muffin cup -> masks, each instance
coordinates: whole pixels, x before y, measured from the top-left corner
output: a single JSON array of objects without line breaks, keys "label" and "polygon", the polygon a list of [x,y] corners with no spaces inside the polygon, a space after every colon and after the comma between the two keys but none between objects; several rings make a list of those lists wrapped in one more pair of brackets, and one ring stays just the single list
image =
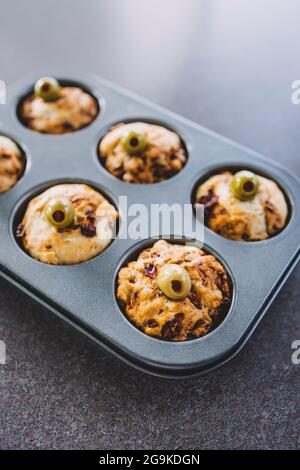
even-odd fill
[{"label": "muffin cup", "polygon": [[[175,236],[170,237],[168,236],[161,236],[158,238],[153,238],[139,242],[133,247],[129,249],[121,261],[116,273],[114,281],[115,289],[115,296],[119,309],[125,317],[131,324],[145,335],[147,334],[144,332],[128,318],[117,297],[118,276],[121,269],[126,266],[132,261],[136,261],[140,254],[146,249],[152,247],[159,239],[164,240],[171,244],[180,245],[184,245],[196,247],[204,251],[206,255],[213,255],[221,264],[225,269],[227,273],[230,290],[230,294],[229,303],[222,306],[223,311],[219,317],[215,320],[207,333],[200,337],[187,340],[181,342],[198,340],[203,338],[215,331],[227,318],[231,311],[235,296],[235,283],[232,277],[232,274],[229,267],[219,254],[212,249],[201,242],[187,237],[183,238],[178,238]],[[161,338],[157,338],[154,336],[152,337],[161,341],[165,341]]]},{"label": "muffin cup", "polygon": [[[150,185],[163,183],[165,181],[172,178],[181,172],[185,165],[188,158],[188,149],[185,142],[184,137],[178,132],[176,128],[171,127],[169,122],[166,122],[152,119],[152,120],[146,117],[140,117],[139,116],[130,119],[126,118],[112,123],[104,129],[103,133],[100,138],[98,142],[97,149],[97,155],[99,163],[104,169],[110,175],[114,177],[127,184],[145,184]],[[116,176],[106,167],[105,162],[106,159],[101,158],[100,145],[105,136],[116,126],[121,125],[131,124],[132,123],[142,123],[159,126],[165,129],[174,133],[178,136],[180,143],[181,149],[183,150],[185,157],[185,161],[181,169],[179,170],[171,176],[163,179],[159,181],[151,182],[146,182],[148,183],[138,181],[132,182],[125,181],[125,180]]]},{"label": "muffin cup", "polygon": [[10,191],[13,190],[23,177],[25,173],[29,170],[30,160],[29,152],[27,148],[20,142],[16,139],[14,135],[8,134],[0,128],[0,135],[9,139],[16,145],[20,153],[21,157],[22,166],[23,166],[21,171],[19,172],[17,181],[16,181],[15,185],[6,191],[2,192],[0,192],[0,197]]},{"label": "muffin cup", "polygon": [[[26,255],[31,256],[25,249],[23,243],[22,238],[17,235],[19,225],[20,225],[24,217],[29,204],[33,199],[42,194],[47,190],[55,186],[63,184],[80,184],[87,185],[105,198],[116,210],[118,212],[116,201],[112,199],[111,195],[106,193],[105,189],[85,180],[79,179],[73,179],[71,180],[67,179],[61,180],[59,179],[54,181],[49,181],[33,189],[24,196],[15,207],[11,219],[11,233],[15,240],[19,248],[23,250]],[[116,221],[115,234],[118,234],[120,223],[119,217]],[[82,263],[86,263],[92,260],[96,257],[101,256],[103,252],[102,252],[86,261],[82,261]],[[111,245],[114,241],[114,237],[108,246],[103,250],[105,251],[110,248]],[[59,263],[55,266],[61,266]],[[73,263],[76,264],[82,264],[80,263]],[[42,261],[36,260],[38,262]]]},{"label": "muffin cup", "polygon": [[[6,105],[0,107],[1,132],[14,138],[30,156],[30,162],[22,178],[14,188],[0,197],[0,274],[63,320],[125,362],[150,374],[171,378],[187,378],[209,371],[226,362],[238,352],[250,336],[296,264],[300,255],[300,181],[282,167],[254,152],[217,135],[189,121],[93,75],[64,71],[44,71],[19,81],[10,88]],[[123,264],[153,240],[139,241],[121,238],[125,231],[124,214],[120,213],[119,237],[102,253],[94,259],[77,265],[65,266],[46,265],[31,258],[17,245],[15,237],[16,224],[27,200],[57,182],[85,182],[101,192],[118,206],[118,196],[127,195],[128,205],[138,201],[148,206],[153,203],[190,204],[195,186],[203,177],[222,168],[246,168],[258,171],[279,183],[289,201],[290,215],[288,223],[284,230],[274,237],[264,241],[247,243],[226,239],[204,227],[204,250],[211,251],[229,272],[233,287],[233,296],[230,309],[224,321],[214,330],[200,338],[185,342],[165,342],[146,335],[131,324],[120,310],[115,295],[115,284],[117,273]],[[110,175],[99,163],[97,152],[98,143],[105,131],[117,122],[136,119],[137,115],[141,119],[160,123],[176,131],[183,138],[188,151],[188,158],[185,166],[177,175],[158,184],[128,184]],[[91,124],[78,132],[62,135],[39,134],[23,126],[17,117],[17,105],[38,78],[45,75],[63,77],[66,81],[79,83],[100,99],[101,112]],[[169,234],[157,233],[156,238],[169,239]],[[192,234],[185,233],[188,242]]]},{"label": "muffin cup", "polygon": [[[223,164],[212,165],[199,175],[197,182],[195,183],[191,193],[191,202],[194,208],[194,212],[195,214],[196,194],[199,186],[204,183],[211,177],[215,175],[221,174],[226,171],[234,174],[242,170],[248,170],[260,176],[270,179],[276,183],[283,194],[285,200],[287,205],[288,211],[286,219],[285,226],[275,234],[264,240],[250,240],[246,242],[247,243],[263,243],[281,234],[288,226],[293,215],[294,201],[291,200],[291,195],[282,180],[281,176],[278,172],[274,173],[273,169],[268,164],[267,168],[262,161],[255,164],[249,162],[248,165],[243,162],[239,164],[237,163],[225,165]],[[245,243],[243,240],[235,240],[224,237],[220,234],[216,234],[223,238],[234,241],[236,243]],[[207,225],[207,229],[210,230],[214,233],[211,229]]]},{"label": "muffin cup", "polygon": [[55,77],[58,81],[61,87],[73,87],[77,88],[81,90],[87,94],[93,99],[96,106],[96,114],[94,118],[88,123],[84,125],[77,129],[74,129],[68,132],[64,132],[55,134],[50,132],[44,132],[36,130],[31,128],[27,125],[26,120],[22,115],[21,109],[24,102],[29,97],[34,95],[34,86],[35,82],[31,83],[19,98],[16,107],[16,115],[22,125],[33,132],[37,132],[46,135],[53,135],[57,136],[80,131],[93,124],[98,115],[102,112],[102,107],[104,104],[102,97],[95,92],[88,86],[78,81],[74,80],[67,80],[63,78],[57,78]]}]

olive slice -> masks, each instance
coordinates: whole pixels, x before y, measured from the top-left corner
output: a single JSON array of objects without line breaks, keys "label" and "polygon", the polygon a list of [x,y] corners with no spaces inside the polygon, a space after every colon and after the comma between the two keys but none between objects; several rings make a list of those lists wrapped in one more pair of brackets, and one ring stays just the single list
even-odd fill
[{"label": "olive slice", "polygon": [[244,170],[235,174],[232,178],[230,184],[231,189],[234,196],[241,200],[249,200],[253,198],[257,194],[259,186],[259,181],[257,175],[249,171]]},{"label": "olive slice", "polygon": [[72,203],[66,198],[60,199],[51,199],[45,207],[45,216],[48,221],[52,225],[56,228],[65,228],[71,225],[74,219],[74,207]]},{"label": "olive slice", "polygon": [[49,77],[45,77],[38,80],[35,85],[34,90],[36,96],[42,98],[45,102],[49,102],[57,100],[59,96],[60,92],[60,86],[57,80],[53,78]]},{"label": "olive slice", "polygon": [[145,149],[147,145],[147,141],[145,135],[145,134],[132,131],[123,137],[122,142],[123,147],[125,151],[131,155],[137,155],[143,152]]},{"label": "olive slice", "polygon": [[160,289],[165,295],[171,299],[182,299],[186,297],[189,293],[191,289],[191,281],[190,277],[188,273],[184,268],[179,265],[175,264],[167,264],[160,268],[157,277],[157,282]]}]

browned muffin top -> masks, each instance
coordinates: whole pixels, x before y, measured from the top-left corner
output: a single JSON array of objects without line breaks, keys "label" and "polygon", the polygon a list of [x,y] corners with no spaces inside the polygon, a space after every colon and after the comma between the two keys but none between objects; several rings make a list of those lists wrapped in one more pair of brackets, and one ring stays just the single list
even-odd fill
[{"label": "browned muffin top", "polygon": [[101,161],[107,170],[115,176],[129,183],[156,183],[167,179],[173,176],[183,168],[186,162],[186,154],[178,135],[162,126],[152,124],[143,122],[132,122],[127,124],[123,123],[114,127],[104,136],[99,145],[99,156]]},{"label": "browned muffin top", "polygon": [[[143,251],[136,260],[131,262],[120,270],[118,277],[117,298],[125,314],[130,320],[134,324],[146,334],[165,340],[182,341],[203,336],[221,319],[229,306],[231,295],[230,282],[225,268],[218,262],[214,256],[208,254],[194,246],[171,244],[161,239],[150,248]],[[186,272],[190,279],[190,289],[183,298],[174,299],[170,298],[161,290],[159,278],[161,271],[166,265],[171,266],[178,266]],[[176,283],[172,286],[176,288]]]}]

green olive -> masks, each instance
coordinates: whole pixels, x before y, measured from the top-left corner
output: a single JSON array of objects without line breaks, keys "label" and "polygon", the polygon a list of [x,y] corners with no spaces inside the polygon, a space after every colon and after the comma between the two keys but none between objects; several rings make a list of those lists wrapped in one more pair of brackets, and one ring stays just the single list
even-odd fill
[{"label": "green olive", "polygon": [[259,181],[257,175],[247,170],[243,170],[235,174],[232,178],[230,183],[231,189],[235,197],[241,200],[248,200],[253,198],[257,194],[259,186]]},{"label": "green olive", "polygon": [[60,86],[57,80],[53,78],[49,77],[45,77],[38,80],[35,85],[34,90],[36,96],[42,98],[44,101],[48,102],[55,101],[59,97],[60,91]]},{"label": "green olive", "polygon": [[187,271],[182,267],[176,264],[165,264],[159,271],[157,277],[157,282],[160,289],[165,295],[171,299],[181,299],[187,296],[191,289],[191,280],[189,275]]},{"label": "green olive", "polygon": [[145,135],[146,134],[135,132],[136,131],[132,131],[123,137],[122,142],[123,147],[125,151],[131,155],[139,154],[143,152],[145,149],[147,145],[147,141]]},{"label": "green olive", "polygon": [[69,200],[64,198],[60,199],[55,198],[50,200],[47,204],[45,208],[45,215],[47,220],[56,228],[65,228],[71,225],[74,219],[74,206]]}]

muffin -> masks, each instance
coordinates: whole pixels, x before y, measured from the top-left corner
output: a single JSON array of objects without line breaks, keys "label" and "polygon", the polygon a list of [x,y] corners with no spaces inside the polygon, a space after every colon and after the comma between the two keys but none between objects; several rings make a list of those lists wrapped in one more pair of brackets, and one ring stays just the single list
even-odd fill
[{"label": "muffin", "polygon": [[4,136],[0,136],[0,193],[6,192],[14,186],[23,173],[25,165],[25,162],[22,154],[18,146],[10,139]]},{"label": "muffin", "polygon": [[129,123],[122,123],[115,126],[104,136],[99,145],[99,156],[100,160],[108,171],[116,177],[126,182],[133,183],[156,183],[167,179],[178,173],[184,166],[186,162],[186,154],[179,136],[175,133],[162,126],[157,125],[144,122],[133,122]]},{"label": "muffin", "polygon": [[231,297],[231,289],[229,277],[224,267],[218,262],[214,256],[207,254],[197,247],[185,245],[171,244],[163,240],[159,240],[150,248],[146,249],[139,255],[137,260],[129,262],[127,266],[122,268],[118,274],[117,299],[124,313],[132,323],[146,334],[163,340],[176,341],[183,341],[201,337],[222,321],[229,308]]},{"label": "muffin", "polygon": [[51,78],[43,78],[38,81],[35,86],[34,92],[26,97],[22,102],[19,110],[19,114],[22,121],[29,128],[38,132],[50,134],[64,134],[76,131],[88,125],[94,120],[98,113],[98,104],[95,98],[78,87],[72,86],[60,86],[56,80]]},{"label": "muffin", "polygon": [[23,219],[17,230],[17,235],[20,239],[25,250],[35,259],[45,263],[56,265],[71,265],[92,259],[104,250],[110,243],[115,232],[117,213],[115,209],[103,196],[93,189],[83,184],[62,184],[50,188],[32,200],[28,205]]},{"label": "muffin", "polygon": [[214,175],[198,187],[196,194],[196,203],[204,204],[205,212],[205,223],[211,229],[224,237],[236,240],[253,241],[265,240],[279,232],[285,227],[288,215],[288,207],[284,194],[275,182],[267,178],[255,174],[249,171],[241,171],[233,175],[231,172],[227,171],[220,174]]}]

